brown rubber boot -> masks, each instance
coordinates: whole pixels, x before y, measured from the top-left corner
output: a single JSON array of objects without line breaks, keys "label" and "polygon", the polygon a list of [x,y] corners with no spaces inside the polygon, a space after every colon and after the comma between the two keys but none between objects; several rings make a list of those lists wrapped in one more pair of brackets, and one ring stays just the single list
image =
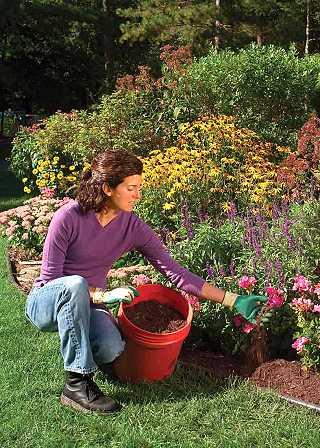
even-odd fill
[{"label": "brown rubber boot", "polygon": [[111,398],[106,396],[99,388],[92,378],[93,374],[83,375],[72,372],[67,372],[68,377],[60,398],[62,404],[83,412],[96,412],[104,415],[107,414],[120,411],[121,405],[116,402]]}]

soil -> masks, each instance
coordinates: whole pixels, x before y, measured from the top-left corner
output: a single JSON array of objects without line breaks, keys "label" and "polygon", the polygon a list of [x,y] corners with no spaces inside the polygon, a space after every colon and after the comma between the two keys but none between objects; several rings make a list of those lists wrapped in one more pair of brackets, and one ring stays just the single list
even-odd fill
[{"label": "soil", "polygon": [[176,331],[183,327],[186,323],[186,321],[180,313],[173,309],[154,300],[151,299],[123,309],[126,316],[133,324],[142,329],[150,332],[163,334]]},{"label": "soil", "polygon": [[236,359],[230,356],[212,352],[193,350],[183,350],[180,356],[181,363],[187,366],[198,367],[204,372],[214,377],[225,378],[232,376],[247,378],[249,382],[261,388],[266,388],[274,390],[282,396],[304,401],[304,402],[315,405],[320,405],[320,374],[314,371],[303,369],[301,363],[297,361],[290,361],[283,359],[278,359],[265,362],[253,371],[249,370],[246,359]]},{"label": "soil", "polygon": [[250,382],[260,387],[274,389],[282,395],[293,397],[313,404],[320,405],[320,375],[315,372],[303,370],[301,364],[297,361],[287,361],[282,359],[278,359],[263,364],[254,371],[250,378]]}]

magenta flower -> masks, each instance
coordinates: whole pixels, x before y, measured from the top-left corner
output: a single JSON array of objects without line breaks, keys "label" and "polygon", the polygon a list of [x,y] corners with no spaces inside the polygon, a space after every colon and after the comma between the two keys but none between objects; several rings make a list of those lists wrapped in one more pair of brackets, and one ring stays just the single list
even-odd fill
[{"label": "magenta flower", "polygon": [[253,288],[257,282],[256,278],[252,276],[250,277],[249,277],[245,275],[240,279],[238,283],[239,287],[244,289],[249,290]]},{"label": "magenta flower", "polygon": [[236,327],[240,329],[241,329],[241,331],[247,334],[248,334],[254,329],[256,325],[248,321],[240,314],[233,316],[233,322]]},{"label": "magenta flower", "polygon": [[266,291],[268,298],[267,305],[271,308],[278,308],[282,306],[285,300],[283,295],[283,291],[279,289],[272,287],[268,287],[267,286]]},{"label": "magenta flower", "polygon": [[292,347],[293,348],[298,352],[296,353],[301,353],[305,345],[309,343],[310,341],[311,340],[305,337],[301,337],[299,338],[298,338],[293,342]]},{"label": "magenta flower", "polygon": [[310,291],[311,287],[311,284],[307,278],[302,275],[296,275],[294,279],[294,284],[292,289],[297,291],[302,292]]},{"label": "magenta flower", "polygon": [[315,285],[313,291],[314,293],[320,297],[320,283],[319,283]]},{"label": "magenta flower", "polygon": [[255,324],[254,324],[250,322],[247,322],[243,325],[242,330],[243,332],[247,334],[248,334],[255,328]]},{"label": "magenta flower", "polygon": [[242,315],[238,314],[233,317],[233,321],[234,325],[238,328],[242,326],[246,321]]},{"label": "magenta flower", "polygon": [[314,305],[314,306],[312,310],[313,313],[320,313],[320,305]]}]

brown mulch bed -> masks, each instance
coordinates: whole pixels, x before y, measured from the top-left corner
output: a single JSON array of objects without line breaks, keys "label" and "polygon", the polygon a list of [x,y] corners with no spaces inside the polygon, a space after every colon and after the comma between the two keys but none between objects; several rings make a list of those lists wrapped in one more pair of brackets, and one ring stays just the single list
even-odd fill
[{"label": "brown mulch bed", "polygon": [[201,370],[215,377],[224,378],[231,376],[236,376],[246,378],[253,384],[261,388],[272,389],[287,398],[291,398],[315,405],[320,406],[320,374],[316,372],[308,370],[304,370],[298,361],[290,361],[282,359],[278,359],[265,362],[252,372],[248,372],[247,366],[243,360],[237,360],[233,357],[211,352],[186,350],[181,353],[181,362],[187,366],[200,367]]},{"label": "brown mulch bed", "polygon": [[266,388],[270,388],[275,390],[282,395],[293,397],[313,404],[320,405],[320,375],[315,372],[303,370],[301,364],[297,361],[288,361],[281,359],[277,359],[263,364],[255,370],[253,374],[250,377],[250,382],[259,387]]}]

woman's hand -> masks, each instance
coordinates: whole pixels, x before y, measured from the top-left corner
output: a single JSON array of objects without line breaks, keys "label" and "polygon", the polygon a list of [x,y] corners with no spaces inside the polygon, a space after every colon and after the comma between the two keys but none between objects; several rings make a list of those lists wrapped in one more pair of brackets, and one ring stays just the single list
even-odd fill
[{"label": "woman's hand", "polygon": [[129,303],[133,300],[133,298],[139,295],[138,291],[134,288],[130,286],[126,287],[121,287],[108,291],[99,288],[95,288],[95,289],[91,294],[91,296],[93,303],[103,303],[107,305],[109,304],[113,304],[122,302]]},{"label": "woman's hand", "polygon": [[239,295],[236,299],[233,308],[247,320],[251,322],[251,323],[255,323],[256,319],[262,308],[264,304],[267,300],[267,297],[263,296],[253,295]]},{"label": "woman's hand", "polygon": [[262,308],[264,304],[268,299],[264,296],[252,295],[238,295],[230,292],[226,292],[222,304],[234,310],[240,314],[247,320],[255,324],[256,319]]}]

